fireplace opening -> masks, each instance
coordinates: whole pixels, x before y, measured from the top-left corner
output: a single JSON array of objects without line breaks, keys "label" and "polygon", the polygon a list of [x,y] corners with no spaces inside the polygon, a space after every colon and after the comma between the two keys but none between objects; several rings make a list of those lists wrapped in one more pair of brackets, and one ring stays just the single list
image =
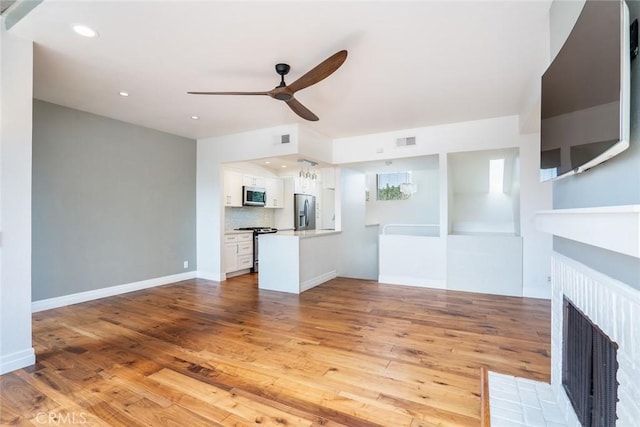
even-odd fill
[{"label": "fireplace opening", "polygon": [[564,301],[563,362],[563,385],[579,420],[583,426],[594,427],[604,427],[615,426],[616,420],[617,386],[617,376],[618,364],[616,356],[618,345],[612,341],[565,297]]}]

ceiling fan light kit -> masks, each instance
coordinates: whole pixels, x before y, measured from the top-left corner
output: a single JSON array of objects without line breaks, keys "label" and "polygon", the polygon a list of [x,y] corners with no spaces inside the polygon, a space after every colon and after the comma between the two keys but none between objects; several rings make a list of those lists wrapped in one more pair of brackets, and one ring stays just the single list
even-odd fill
[{"label": "ceiling fan light kit", "polygon": [[323,61],[291,84],[287,85],[284,80],[284,76],[291,70],[289,64],[280,63],[276,64],[275,69],[277,73],[282,77],[279,85],[270,91],[258,92],[186,92],[190,94],[205,95],[267,95],[275,99],[283,101],[299,116],[310,121],[317,121],[318,117],[295,99],[294,94],[299,91],[319,82],[323,80],[334,72],[343,64],[347,57],[347,50],[341,50]]}]

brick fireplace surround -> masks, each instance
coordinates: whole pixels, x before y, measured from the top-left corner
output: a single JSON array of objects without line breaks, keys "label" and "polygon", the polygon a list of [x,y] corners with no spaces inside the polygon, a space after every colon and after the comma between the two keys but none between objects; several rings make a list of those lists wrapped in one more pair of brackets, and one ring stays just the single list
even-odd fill
[{"label": "brick fireplace surround", "polygon": [[[617,421],[616,426],[637,426],[640,419],[640,290],[613,279],[570,258],[554,252],[551,262],[552,293],[551,384],[529,384],[529,380],[511,378],[497,374],[489,375],[492,427],[504,425],[553,426],[581,426],[562,385],[563,298],[567,298],[610,338],[618,345],[617,357],[619,365],[617,375],[619,400],[616,407]],[[537,213],[535,221],[538,229],[551,234],[578,241],[635,257],[640,259],[640,205],[614,207],[556,210]],[[529,393],[528,398],[526,390],[538,390],[537,398]],[[518,397],[509,397],[508,390],[513,390]],[[519,403],[521,410],[519,415],[515,403]],[[540,410],[536,412],[536,403]]]}]

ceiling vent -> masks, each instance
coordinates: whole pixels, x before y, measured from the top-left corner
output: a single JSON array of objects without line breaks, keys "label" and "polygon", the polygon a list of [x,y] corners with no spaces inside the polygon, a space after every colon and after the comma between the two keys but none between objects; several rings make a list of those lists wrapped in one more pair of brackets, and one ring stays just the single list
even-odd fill
[{"label": "ceiling vent", "polygon": [[404,138],[400,138],[396,139],[396,146],[398,147],[415,146],[416,144],[416,138],[414,137],[406,137]]},{"label": "ceiling vent", "polygon": [[284,134],[286,135],[281,135],[281,144],[286,144],[290,143],[290,135],[288,134]]}]

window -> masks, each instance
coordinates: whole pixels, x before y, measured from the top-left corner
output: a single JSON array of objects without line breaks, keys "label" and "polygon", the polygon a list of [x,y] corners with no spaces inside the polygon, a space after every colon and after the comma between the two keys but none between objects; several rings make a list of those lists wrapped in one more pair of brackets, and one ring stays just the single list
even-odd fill
[{"label": "window", "polygon": [[404,200],[409,199],[412,193],[415,193],[416,189],[412,182],[411,176],[411,172],[398,172],[394,173],[383,173],[377,174],[377,200]]}]

